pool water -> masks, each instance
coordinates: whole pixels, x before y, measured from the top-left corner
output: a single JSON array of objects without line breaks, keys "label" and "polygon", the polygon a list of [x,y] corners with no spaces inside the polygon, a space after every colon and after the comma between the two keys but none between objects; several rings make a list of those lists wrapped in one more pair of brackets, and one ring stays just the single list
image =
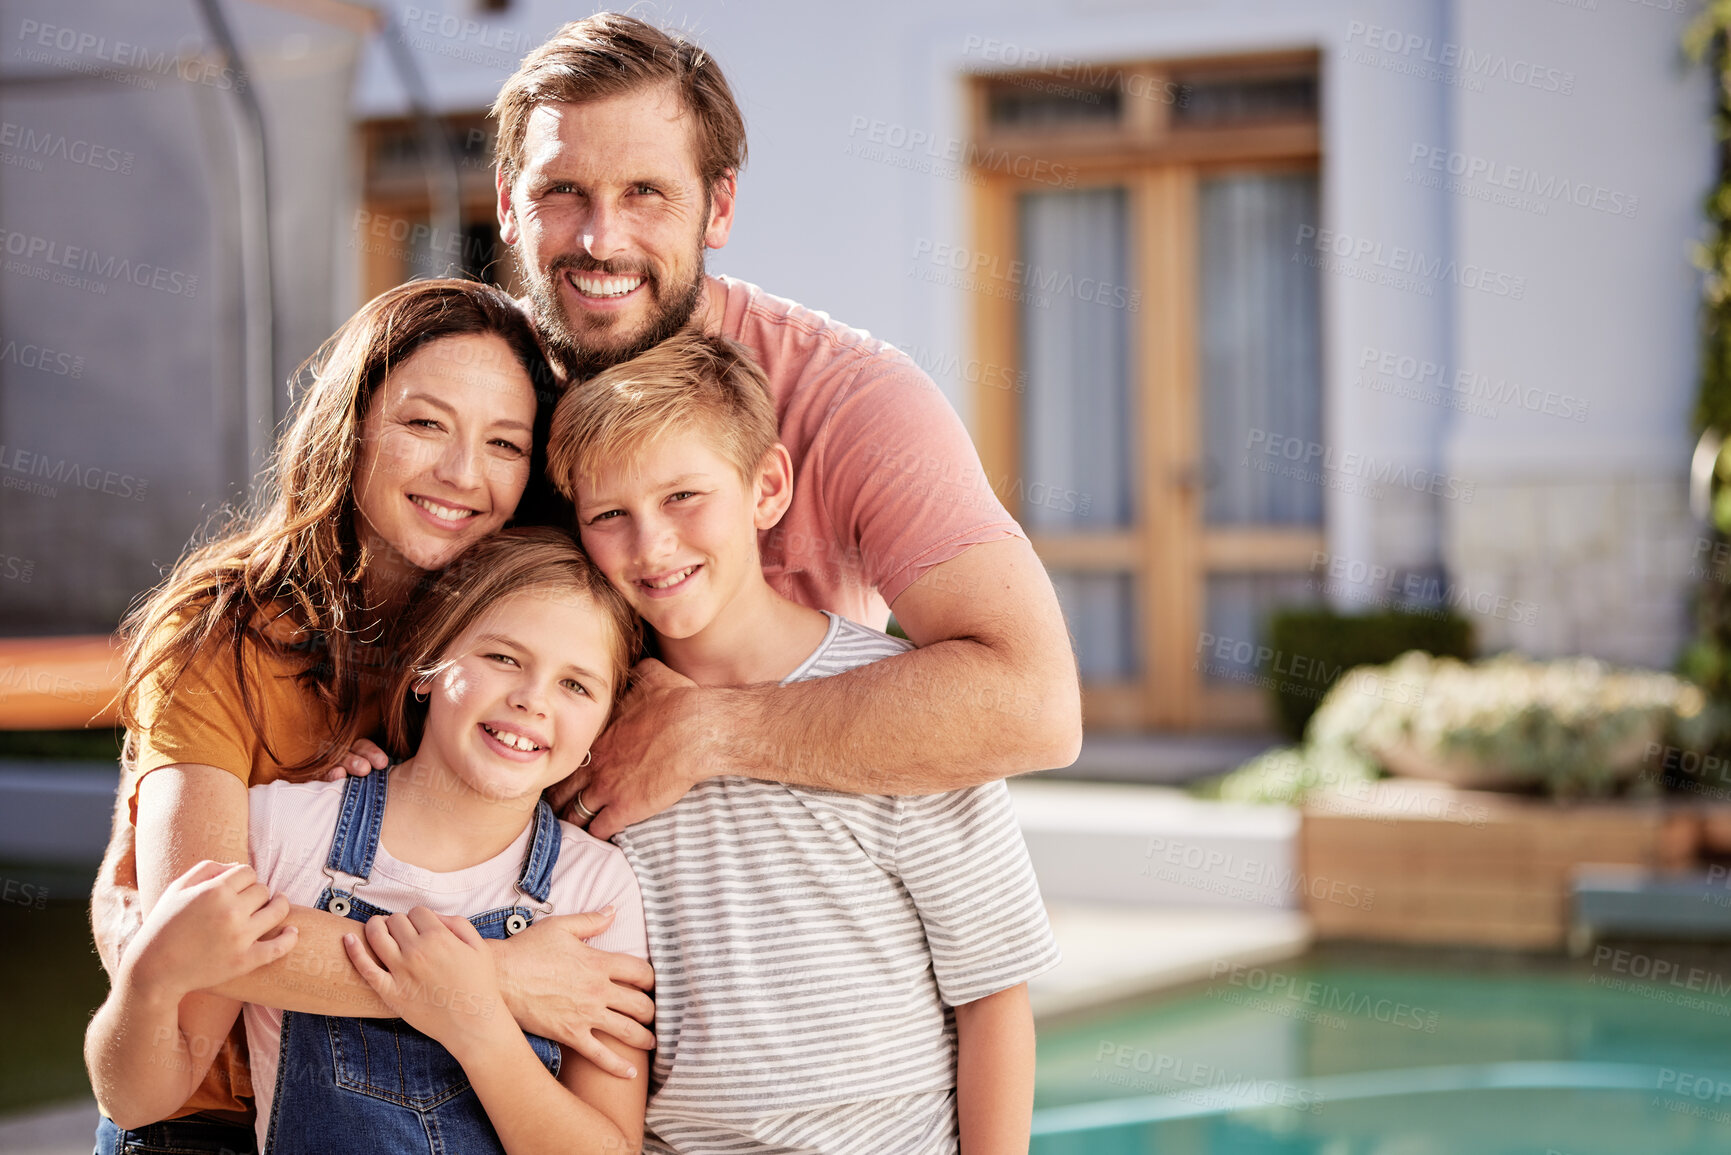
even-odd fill
[{"label": "pool water", "polygon": [[1134,1004],[1044,1025],[1038,1044],[1034,1155],[1205,1155],[1242,1152],[1251,1155],[1681,1155],[1731,1152],[1731,957],[1678,947],[1603,947],[1577,963],[1495,955],[1333,950],[1271,967],[1222,968],[1211,981]]}]

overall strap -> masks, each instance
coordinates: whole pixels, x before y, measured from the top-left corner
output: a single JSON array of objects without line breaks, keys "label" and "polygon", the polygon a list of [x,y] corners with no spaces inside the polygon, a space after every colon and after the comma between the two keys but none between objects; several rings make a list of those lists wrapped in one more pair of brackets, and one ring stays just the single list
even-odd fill
[{"label": "overall strap", "polygon": [[388,769],[374,771],[364,776],[350,776],[346,780],[343,804],[333,837],[327,868],[364,879],[370,875],[379,841],[387,794]]},{"label": "overall strap", "polygon": [[520,891],[542,904],[548,903],[553,871],[560,853],[562,838],[560,826],[550,805],[543,799],[537,803],[532,839],[517,886]]}]

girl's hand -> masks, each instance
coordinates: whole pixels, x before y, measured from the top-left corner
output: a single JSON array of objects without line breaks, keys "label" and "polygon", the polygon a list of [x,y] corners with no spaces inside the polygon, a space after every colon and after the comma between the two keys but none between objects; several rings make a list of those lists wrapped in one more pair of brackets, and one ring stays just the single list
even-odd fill
[{"label": "girl's hand", "polygon": [[375,769],[383,769],[389,765],[389,757],[383,749],[369,739],[361,738],[353,742],[347,754],[340,757],[324,776],[324,780],[332,782],[340,781],[349,776],[365,776]]},{"label": "girl's hand", "polygon": [[299,937],[294,925],[279,928],[289,914],[290,904],[285,895],[274,895],[257,880],[251,865],[203,861],[169,884],[147,916],[122,965],[130,980],[175,997],[218,986],[278,959],[292,950]]},{"label": "girl's hand", "polygon": [[380,962],[373,962],[355,934],[344,935],[344,945],[354,966],[384,1002],[409,1025],[438,1041],[462,1062],[467,1049],[499,1040],[504,1029],[517,1035],[517,1028],[503,1004],[492,957],[479,933],[466,919],[441,915],[419,905],[407,913],[373,916],[365,925],[367,944]]}]

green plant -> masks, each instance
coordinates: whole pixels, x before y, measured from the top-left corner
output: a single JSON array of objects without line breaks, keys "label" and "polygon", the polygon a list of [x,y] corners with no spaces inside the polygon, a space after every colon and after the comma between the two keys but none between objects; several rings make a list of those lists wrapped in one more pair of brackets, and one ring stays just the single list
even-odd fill
[{"label": "green plant", "polygon": [[[1474,655],[1472,623],[1450,611],[1390,610],[1371,614],[1353,615],[1318,609],[1289,609],[1276,612],[1271,618],[1268,633],[1270,653],[1258,664],[1270,687],[1275,715],[1288,738],[1296,739],[1303,735],[1312,716],[1342,674],[1356,666],[1384,664],[1411,650],[1466,659]],[[1304,677],[1288,677],[1281,667],[1303,669]]]}]

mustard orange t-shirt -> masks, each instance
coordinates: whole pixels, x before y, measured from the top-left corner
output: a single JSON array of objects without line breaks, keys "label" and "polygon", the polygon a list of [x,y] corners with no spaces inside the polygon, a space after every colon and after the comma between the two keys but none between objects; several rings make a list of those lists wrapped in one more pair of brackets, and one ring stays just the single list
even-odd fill
[{"label": "mustard orange t-shirt", "polygon": [[764,574],[773,588],[793,601],[881,629],[896,598],[928,569],[955,558],[973,545],[1025,535],[995,494],[964,424],[936,384],[909,356],[864,332],[736,279],[717,277],[726,301],[717,331],[751,349],[765,372],[777,408],[781,439],[789,451],[795,473],[792,503],[779,523],[759,536]]},{"label": "mustard orange t-shirt", "polygon": [[[250,720],[237,678],[232,649],[223,638],[196,655],[169,691],[167,670],[159,669],[140,687],[137,704],[136,758],[122,774],[121,789],[136,823],[138,783],[155,770],[178,764],[208,765],[233,774],[248,786],[280,779],[284,770],[321,752],[332,735],[334,721],[310,688],[295,676],[306,665],[303,653],[274,648],[305,640],[305,631],[290,616],[277,612],[254,624],[274,646],[249,640],[242,652],[244,678],[253,695],[259,723]],[[250,1120],[252,1091],[243,1025],[238,1019],[202,1086],[175,1116],[207,1111]],[[380,721],[378,679],[363,674],[358,734],[370,734]]]}]

